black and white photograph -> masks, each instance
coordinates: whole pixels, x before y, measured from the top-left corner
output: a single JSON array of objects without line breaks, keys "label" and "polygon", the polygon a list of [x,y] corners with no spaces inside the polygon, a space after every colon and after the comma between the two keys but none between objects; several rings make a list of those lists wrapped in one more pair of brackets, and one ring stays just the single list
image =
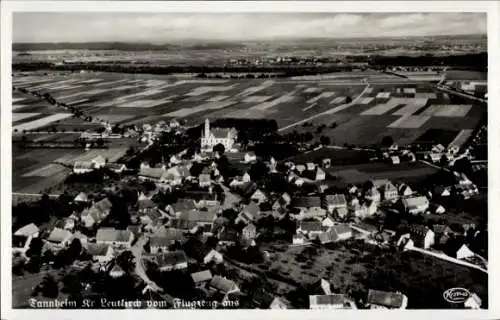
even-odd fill
[{"label": "black and white photograph", "polygon": [[9,66],[1,69],[10,97],[2,96],[2,192],[2,256],[9,255],[1,273],[9,273],[8,295],[11,309],[129,309],[238,310],[245,309],[374,310],[489,310],[493,304],[489,272],[492,249],[488,198],[490,181],[488,177],[488,88],[488,45],[499,33],[488,33],[489,15],[486,11],[400,11],[346,12],[228,11],[174,11],[99,11],[97,3],[95,11],[17,11],[11,13],[11,40],[8,44]]}]

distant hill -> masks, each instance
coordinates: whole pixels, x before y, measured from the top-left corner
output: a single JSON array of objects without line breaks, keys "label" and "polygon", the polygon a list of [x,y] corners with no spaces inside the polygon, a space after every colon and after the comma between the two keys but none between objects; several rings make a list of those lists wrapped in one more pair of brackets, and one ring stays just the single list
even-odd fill
[{"label": "distant hill", "polygon": [[408,44],[417,42],[436,43],[471,42],[486,42],[486,35],[467,35],[407,37],[383,37],[361,38],[332,38],[324,37],[302,38],[286,38],[270,40],[252,41],[220,41],[187,39],[182,42],[174,42],[166,44],[159,44],[134,42],[97,42],[75,43],[66,42],[56,43],[13,43],[13,51],[56,50],[106,50],[129,51],[147,51],[192,50],[235,50],[247,48],[263,47],[270,48],[279,46],[284,47],[292,47],[301,48],[306,47],[319,49],[325,46],[349,44],[353,45],[370,44]]}]

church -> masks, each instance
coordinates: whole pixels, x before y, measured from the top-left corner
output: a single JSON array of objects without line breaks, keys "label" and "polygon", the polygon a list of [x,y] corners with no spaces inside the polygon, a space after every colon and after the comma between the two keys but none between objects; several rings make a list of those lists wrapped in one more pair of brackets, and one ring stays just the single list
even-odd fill
[{"label": "church", "polygon": [[218,144],[222,144],[225,148],[226,151],[230,151],[232,149],[237,137],[237,133],[236,129],[232,128],[215,128],[211,129],[209,120],[206,118],[204,129],[202,133],[201,140],[201,151],[213,151],[213,147]]}]

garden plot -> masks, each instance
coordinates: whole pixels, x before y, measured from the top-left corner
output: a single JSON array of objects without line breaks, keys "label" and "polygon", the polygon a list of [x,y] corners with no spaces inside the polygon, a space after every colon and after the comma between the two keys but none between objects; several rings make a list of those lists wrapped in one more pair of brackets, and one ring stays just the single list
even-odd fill
[{"label": "garden plot", "polygon": [[119,97],[112,102],[109,103],[105,106],[109,106],[114,105],[119,103],[134,102],[130,100],[132,100],[138,97],[145,97],[155,95],[163,92],[163,91],[157,88],[152,88],[154,89],[149,89],[144,91],[128,95]]},{"label": "garden plot", "polygon": [[242,96],[244,97],[252,95],[260,91],[265,90],[274,85],[275,83],[275,81],[271,80],[266,80],[258,86],[251,87],[247,88],[235,96]]},{"label": "garden plot", "polygon": [[155,87],[162,86],[168,83],[166,82],[168,81],[160,80],[149,79],[145,81],[145,85],[149,87]]},{"label": "garden plot", "polygon": [[257,95],[255,96],[249,96],[243,99],[242,102],[249,103],[260,103],[265,101],[273,97],[271,96],[261,96]]},{"label": "garden plot", "polygon": [[330,104],[342,104],[346,102],[346,97],[344,96],[341,96],[337,97],[330,102]]},{"label": "garden plot", "polygon": [[322,90],[322,88],[314,87],[310,87],[308,88],[307,88],[302,92],[307,93],[312,93],[321,92]]},{"label": "garden plot", "polygon": [[[123,103],[117,102],[121,104],[117,107],[124,108],[151,108],[162,104],[171,102],[172,101],[167,98],[163,99],[151,100],[144,99],[146,100],[139,100],[129,101]],[[115,101],[113,104],[117,104]]]},{"label": "garden plot", "polygon": [[472,105],[437,105],[438,109],[437,110],[434,114],[434,116],[449,117],[465,117],[472,107]]},{"label": "garden plot", "polygon": [[87,102],[90,100],[88,99],[80,99],[78,100],[66,102],[67,105],[75,105]]},{"label": "garden plot", "polygon": [[24,97],[13,97],[12,99],[12,103],[18,102],[27,99]]},{"label": "garden plot", "polygon": [[205,86],[197,87],[192,90],[185,95],[190,96],[199,96],[207,93],[214,92],[221,92],[228,91],[233,89],[238,85],[236,84],[231,84],[233,85],[223,86]]},{"label": "garden plot", "polygon": [[431,118],[431,116],[421,115],[405,115],[407,116],[403,116],[392,123],[387,127],[390,128],[397,128],[416,129],[420,128],[423,125]]},{"label": "garden plot", "polygon": [[104,79],[88,79],[90,80],[85,80],[80,82],[80,83],[89,84],[99,82],[103,80]]},{"label": "garden plot", "polygon": [[25,105],[13,104],[12,109],[13,111],[23,108],[27,107],[29,106]]},{"label": "garden plot", "polygon": [[209,102],[192,108],[183,108],[166,114],[163,116],[176,117],[186,117],[197,113],[206,111],[211,110],[215,110],[225,108],[234,104],[238,102],[235,101],[217,101],[213,102]]},{"label": "garden plot", "polygon": [[302,109],[302,111],[306,111],[314,107],[319,103],[315,102],[310,105]]},{"label": "garden plot", "polygon": [[401,98],[400,100],[402,104],[403,103],[407,104],[404,108],[400,109],[393,113],[393,115],[397,115],[404,116],[411,115],[426,105],[428,101],[428,99],[407,99]]},{"label": "garden plot", "polygon": [[32,130],[41,127],[45,126],[53,122],[61,120],[72,116],[72,114],[68,113],[57,113],[43,118],[28,122],[17,125],[11,129],[20,131],[27,130]]},{"label": "garden plot", "polygon": [[308,100],[307,103],[309,103],[309,104],[317,102],[320,99],[325,98],[329,98],[335,95],[335,92],[329,91],[325,92],[324,92],[315,97]]},{"label": "garden plot", "polygon": [[39,115],[39,113],[13,113],[12,116],[12,122],[21,121],[21,120],[33,117],[37,115]]},{"label": "garden plot", "polygon": [[460,131],[454,139],[449,145],[450,146],[456,146],[460,148],[469,138],[472,135],[473,131],[472,129],[464,129]]},{"label": "garden plot", "polygon": [[382,115],[391,110],[395,108],[401,104],[399,101],[395,99],[391,99],[386,103],[382,104],[378,104],[373,107],[362,112],[361,115]]}]

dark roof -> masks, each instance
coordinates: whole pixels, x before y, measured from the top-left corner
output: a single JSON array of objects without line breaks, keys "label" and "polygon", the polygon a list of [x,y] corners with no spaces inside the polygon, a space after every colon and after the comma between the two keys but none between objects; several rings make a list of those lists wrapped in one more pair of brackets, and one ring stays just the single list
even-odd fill
[{"label": "dark roof", "polygon": [[254,293],[252,298],[253,302],[256,306],[257,307],[263,309],[268,309],[273,301],[274,300],[274,296],[268,292],[262,289],[258,290]]},{"label": "dark roof", "polygon": [[150,209],[156,207],[156,205],[152,200],[148,199],[143,199],[145,200],[139,200],[137,204],[138,210]]},{"label": "dark roof", "polygon": [[129,230],[119,230],[112,228],[99,228],[96,235],[96,239],[99,243],[99,241],[104,241],[123,242],[127,241],[130,239],[131,233]]},{"label": "dark roof", "polygon": [[13,248],[23,248],[25,245],[28,238],[28,237],[20,235],[13,235],[12,238],[12,244]]},{"label": "dark roof", "polygon": [[243,208],[243,210],[244,212],[249,214],[253,217],[255,218],[259,216],[260,211],[260,207],[253,201],[251,202]]},{"label": "dark roof", "polygon": [[206,270],[202,271],[194,273],[191,274],[191,277],[194,283],[197,283],[210,280],[212,279],[212,275],[210,271],[211,270]]},{"label": "dark roof", "polygon": [[301,230],[310,232],[311,231],[321,231],[322,229],[322,223],[319,221],[300,221],[299,226],[301,229]]},{"label": "dark roof", "polygon": [[314,302],[318,305],[342,305],[344,304],[346,299],[344,294],[332,294],[328,295],[318,295],[310,296],[310,302]]},{"label": "dark roof", "polygon": [[175,219],[176,224],[177,228],[182,229],[190,229],[194,227],[200,223],[213,223],[217,215],[216,211],[203,211],[195,210],[193,211],[186,211],[182,212],[177,219]]},{"label": "dark roof", "polygon": [[150,237],[150,245],[153,246],[167,246],[171,244],[176,241],[183,242],[185,241],[185,238],[183,234],[183,231],[178,229],[172,228],[169,228],[165,229],[160,229],[158,233],[158,230],[154,235]]},{"label": "dark roof", "polygon": [[112,209],[112,204],[109,200],[108,198],[105,198],[96,203],[92,206],[100,212],[104,212]]},{"label": "dark roof", "polygon": [[187,240],[183,247],[185,251],[186,254],[190,257],[202,262],[205,257],[212,249],[197,239],[192,238]]},{"label": "dark roof", "polygon": [[220,241],[234,241],[238,240],[238,233],[236,230],[224,228],[220,233],[218,237]]},{"label": "dark roof", "polygon": [[222,277],[217,275],[212,278],[212,279],[210,283],[210,287],[212,287],[224,293],[228,293],[230,291],[235,289],[236,285],[233,281]]},{"label": "dark roof", "polygon": [[296,208],[300,208],[321,207],[321,201],[320,197],[314,196],[312,197],[302,197],[294,198],[292,201],[291,206]]},{"label": "dark roof", "polygon": [[86,250],[89,255],[94,256],[102,256],[106,255],[107,252],[110,245],[106,244],[100,244],[92,243],[88,243],[87,248]]},{"label": "dark roof", "polygon": [[367,303],[371,304],[383,306],[391,308],[398,308],[402,306],[403,302],[403,295],[399,293],[374,290],[370,289],[368,294]]},{"label": "dark roof", "polygon": [[174,266],[174,265],[187,262],[187,257],[184,251],[171,251],[173,252],[168,252],[158,255],[155,256],[156,263],[157,263],[159,267],[168,266]]},{"label": "dark roof", "polygon": [[196,208],[194,200],[190,199],[177,199],[179,200],[175,203],[171,205],[174,211],[174,212],[178,212],[191,210],[195,210]]}]

